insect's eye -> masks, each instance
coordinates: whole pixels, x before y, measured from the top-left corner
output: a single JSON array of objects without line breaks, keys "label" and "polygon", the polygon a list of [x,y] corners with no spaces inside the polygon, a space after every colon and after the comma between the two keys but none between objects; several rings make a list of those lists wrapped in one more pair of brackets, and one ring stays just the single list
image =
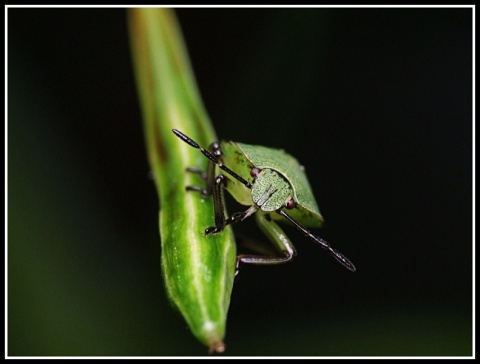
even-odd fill
[{"label": "insect's eye", "polygon": [[261,171],[262,170],[256,167],[253,167],[250,171],[250,175],[253,177],[257,176]]},{"label": "insect's eye", "polygon": [[295,208],[296,207],[296,203],[292,197],[290,197],[290,199],[286,202],[285,207],[290,210],[291,209]]},{"label": "insect's eye", "polygon": [[217,157],[221,157],[222,153],[220,148],[220,144],[217,142],[213,142],[215,143],[212,143],[211,147],[213,151],[213,155],[215,155]]}]

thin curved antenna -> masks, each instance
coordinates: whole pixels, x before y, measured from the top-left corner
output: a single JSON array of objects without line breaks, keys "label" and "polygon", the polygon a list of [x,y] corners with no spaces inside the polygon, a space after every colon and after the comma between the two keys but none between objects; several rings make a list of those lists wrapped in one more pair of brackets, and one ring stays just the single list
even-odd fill
[{"label": "thin curved antenna", "polygon": [[172,129],[172,132],[183,141],[191,146],[200,150],[209,160],[218,165],[218,167],[226,172],[235,178],[243,184],[248,188],[252,187],[251,183],[250,183],[244,179],[224,165],[211,153],[207,150],[201,147],[197,143],[181,132],[175,129]]},{"label": "thin curved antenna", "polygon": [[332,256],[341,264],[350,271],[355,272],[356,268],[353,263],[340,252],[332,247],[329,243],[319,237],[314,235],[298,223],[284,211],[282,209],[275,211],[284,217],[289,221],[300,231],[306,236],[318,243],[325,249],[329,251]]}]

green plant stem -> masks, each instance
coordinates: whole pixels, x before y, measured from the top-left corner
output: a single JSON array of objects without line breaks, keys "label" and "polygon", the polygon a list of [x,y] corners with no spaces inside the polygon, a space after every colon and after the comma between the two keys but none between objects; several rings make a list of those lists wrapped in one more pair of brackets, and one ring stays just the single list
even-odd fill
[{"label": "green plant stem", "polygon": [[203,106],[188,59],[178,24],[173,9],[128,9],[130,37],[136,78],[143,116],[145,137],[149,161],[154,177],[160,201],[160,233],[162,250],[161,263],[164,280],[168,295],[185,319],[193,333],[211,351],[223,351],[226,320],[234,276],[236,251],[234,238],[230,227],[221,233],[206,237],[204,231],[206,227],[213,225],[213,205],[211,199],[204,199],[197,193],[184,191],[187,185],[200,185],[205,182],[196,175],[185,171],[189,165],[207,170],[207,161],[201,153],[180,140],[171,132],[172,128],[179,129],[206,147],[217,138]]}]

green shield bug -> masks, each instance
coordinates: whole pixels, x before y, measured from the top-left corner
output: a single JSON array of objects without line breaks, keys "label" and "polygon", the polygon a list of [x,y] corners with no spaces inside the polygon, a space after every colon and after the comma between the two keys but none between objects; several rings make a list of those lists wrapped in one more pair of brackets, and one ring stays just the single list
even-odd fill
[{"label": "green shield bug", "polygon": [[[351,272],[356,270],[354,264],[326,241],[306,229],[322,227],[323,221],[303,168],[294,157],[281,150],[229,141],[213,142],[207,151],[180,131],[173,129],[174,134],[189,145],[200,150],[210,161],[207,172],[194,168],[189,168],[188,171],[200,174],[207,182],[206,188],[195,186],[187,186],[187,190],[196,191],[205,196],[213,196],[215,225],[206,229],[204,234],[219,233],[229,224],[238,223],[250,216],[254,215],[259,226],[279,251],[280,255],[276,256],[240,254],[237,258],[236,275],[238,271],[240,263],[269,265],[288,262],[295,256],[296,252],[292,242],[275,222],[287,220],[306,236],[328,251],[340,263]],[[226,189],[239,203],[250,207],[246,211],[234,213],[229,217],[225,217],[222,189]]]}]

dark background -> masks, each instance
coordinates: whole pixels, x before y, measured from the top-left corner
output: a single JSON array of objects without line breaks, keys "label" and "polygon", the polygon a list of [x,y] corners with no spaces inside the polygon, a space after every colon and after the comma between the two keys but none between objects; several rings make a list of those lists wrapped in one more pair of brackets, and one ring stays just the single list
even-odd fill
[{"label": "dark background", "polygon": [[[287,149],[304,164],[327,226],[317,233],[335,245],[356,264],[358,272],[351,274],[293,228],[285,227],[299,252],[291,264],[274,267],[244,267],[234,287],[227,326],[227,355],[471,355],[472,340],[472,8],[360,9],[181,9],[177,12],[204,102],[220,138]],[[8,18],[8,355],[206,355],[206,350],[192,336],[183,320],[167,303],[159,268],[158,201],[146,158],[141,117],[130,55],[125,9],[9,9]],[[252,221],[234,229],[263,240]]]}]

